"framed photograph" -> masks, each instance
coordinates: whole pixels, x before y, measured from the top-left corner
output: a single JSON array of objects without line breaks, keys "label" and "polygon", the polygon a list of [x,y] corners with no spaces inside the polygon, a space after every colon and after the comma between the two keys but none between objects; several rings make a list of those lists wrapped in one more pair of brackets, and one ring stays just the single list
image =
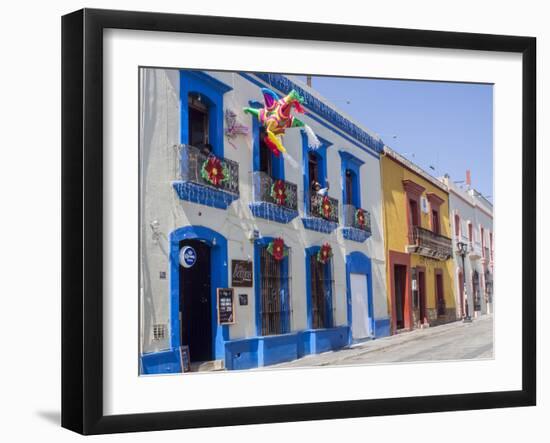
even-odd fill
[{"label": "framed photograph", "polygon": [[536,275],[536,153],[536,39],[523,37],[218,17],[84,9],[62,17],[62,426],[83,434],[95,434],[536,405]]}]

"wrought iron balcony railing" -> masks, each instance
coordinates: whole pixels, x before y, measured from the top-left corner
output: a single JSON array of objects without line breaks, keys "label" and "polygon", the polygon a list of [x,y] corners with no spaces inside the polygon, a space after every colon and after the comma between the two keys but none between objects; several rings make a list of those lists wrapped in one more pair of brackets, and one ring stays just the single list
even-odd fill
[{"label": "wrought iron balcony railing", "polygon": [[239,194],[239,166],[237,162],[227,159],[203,152],[199,148],[189,145],[180,145],[180,173],[182,182],[189,182],[208,187],[238,196]]},{"label": "wrought iron balcony railing", "polygon": [[353,205],[343,205],[343,227],[350,227],[371,233],[371,216],[369,211],[359,208]]},{"label": "wrought iron balcony railing", "polygon": [[297,198],[297,185],[293,183],[282,180],[274,179],[262,171],[252,172],[253,182],[253,196],[252,200],[255,202],[264,202],[288,209],[292,211],[297,211],[298,207]]},{"label": "wrought iron balcony railing", "polygon": [[448,260],[452,255],[452,240],[449,238],[435,233],[429,230],[416,226],[412,231],[409,240],[409,244],[407,248],[408,252],[417,254],[441,260]]},{"label": "wrought iron balcony railing", "polygon": [[481,244],[479,241],[474,241],[469,243],[469,256],[471,259],[476,260],[481,258],[483,254]]},{"label": "wrought iron balcony railing", "polygon": [[230,204],[239,197],[239,167],[237,162],[220,157],[215,156],[196,147],[184,144],[177,146],[179,169],[176,173],[176,177],[172,185],[180,199],[221,209],[227,209]]},{"label": "wrought iron balcony railing", "polygon": [[327,196],[321,196],[317,194],[310,195],[310,201],[309,216],[320,218],[336,223],[340,222],[339,221],[338,210],[339,201],[337,199]]}]

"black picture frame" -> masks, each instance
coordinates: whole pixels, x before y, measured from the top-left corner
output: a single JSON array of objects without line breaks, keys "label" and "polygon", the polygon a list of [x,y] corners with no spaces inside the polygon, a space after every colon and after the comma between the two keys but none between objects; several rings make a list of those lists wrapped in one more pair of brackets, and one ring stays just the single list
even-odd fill
[{"label": "black picture frame", "polygon": [[[95,434],[342,418],[525,406],[536,405],[536,88],[536,38],[417,30],[189,15],[84,9],[62,17],[62,426],[83,434]],[[103,412],[103,301],[102,297],[103,241],[103,154],[102,139],[103,31],[108,28],[310,40],[506,52],[522,54],[523,77],[522,118],[523,199],[522,264],[522,390],[512,391],[298,404],[105,416]]]}]

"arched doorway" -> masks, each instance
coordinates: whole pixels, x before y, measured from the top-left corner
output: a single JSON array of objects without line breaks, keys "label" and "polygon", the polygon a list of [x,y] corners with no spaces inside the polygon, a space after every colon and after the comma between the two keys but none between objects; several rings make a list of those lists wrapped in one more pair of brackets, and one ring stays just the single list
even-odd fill
[{"label": "arched doorway", "polygon": [[[201,226],[187,226],[174,230],[170,235],[170,323],[171,329],[170,336],[172,348],[177,350],[182,345],[189,345],[191,361],[225,360],[225,343],[229,338],[229,326],[217,324],[216,289],[228,287],[227,242],[224,236],[208,228]],[[185,254],[185,247],[193,249],[194,260],[190,258],[185,268],[181,263],[180,254]]]}]

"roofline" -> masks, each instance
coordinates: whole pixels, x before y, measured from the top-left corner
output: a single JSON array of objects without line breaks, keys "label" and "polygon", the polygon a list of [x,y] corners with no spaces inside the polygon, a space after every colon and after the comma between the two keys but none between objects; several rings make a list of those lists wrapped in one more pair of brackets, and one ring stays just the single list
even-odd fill
[{"label": "roofline", "polygon": [[412,172],[428,181],[437,187],[441,190],[448,194],[450,189],[442,182],[425,171],[417,165],[404,157],[392,149],[385,145],[382,152],[382,155],[387,157],[400,164]]}]

